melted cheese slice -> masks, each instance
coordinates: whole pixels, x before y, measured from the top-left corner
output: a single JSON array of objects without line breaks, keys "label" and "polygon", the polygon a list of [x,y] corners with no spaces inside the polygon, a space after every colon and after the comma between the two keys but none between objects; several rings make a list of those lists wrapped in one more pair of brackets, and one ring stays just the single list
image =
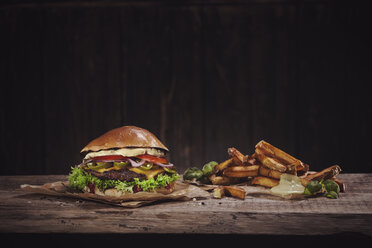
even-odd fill
[{"label": "melted cheese slice", "polygon": [[152,178],[158,174],[165,171],[163,170],[165,169],[161,168],[153,170],[144,170],[137,168],[129,168],[129,170],[140,174],[145,174],[147,179],[151,179]]},{"label": "melted cheese slice", "polygon": [[122,169],[122,168],[115,166],[112,167],[99,169],[98,168],[97,172],[102,172],[114,170],[118,170]]},{"label": "melted cheese slice", "polygon": [[115,155],[121,155],[127,157],[133,157],[144,154],[153,155],[153,156],[162,157],[165,155],[164,152],[158,149],[152,148],[123,148],[121,149],[117,149],[103,150],[96,152],[91,152],[87,154],[86,155],[84,159],[88,159],[94,157],[100,156]]}]

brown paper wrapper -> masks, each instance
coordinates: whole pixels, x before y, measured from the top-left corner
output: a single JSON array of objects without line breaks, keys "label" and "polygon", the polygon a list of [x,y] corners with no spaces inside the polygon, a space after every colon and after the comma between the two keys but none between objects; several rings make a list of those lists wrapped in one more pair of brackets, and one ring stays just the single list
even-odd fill
[{"label": "brown paper wrapper", "polygon": [[22,190],[29,192],[49,195],[67,197],[78,198],[78,199],[95,201],[118,206],[136,208],[141,206],[175,200],[180,201],[186,201],[194,198],[199,199],[207,198],[210,194],[206,191],[196,186],[183,183],[179,181],[176,182],[174,191],[169,194],[165,194],[154,192],[138,192],[133,194],[129,193],[118,197],[108,196],[103,196],[85,192],[83,193],[78,193],[74,192],[68,187],[69,183],[68,181],[56,181],[58,182],[47,183],[43,185],[34,185],[24,184],[20,186]]}]

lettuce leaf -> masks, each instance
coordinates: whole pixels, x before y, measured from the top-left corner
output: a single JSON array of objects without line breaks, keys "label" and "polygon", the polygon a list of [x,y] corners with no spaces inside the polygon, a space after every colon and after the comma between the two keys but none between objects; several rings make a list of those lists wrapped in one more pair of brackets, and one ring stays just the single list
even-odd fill
[{"label": "lettuce leaf", "polygon": [[157,188],[162,188],[173,182],[177,181],[180,177],[177,173],[171,174],[158,174],[156,178],[157,179],[153,178],[145,180],[139,180],[138,178],[134,178],[134,181],[129,182],[125,181],[113,180],[103,180],[91,175],[92,174],[87,173],[81,168],[76,167],[72,167],[69,176],[69,187],[75,190],[82,191],[89,183],[93,183],[96,186],[102,191],[103,191],[109,188],[115,188],[121,191],[133,193],[133,187],[135,186],[139,187],[144,191],[156,191]]},{"label": "lettuce leaf", "polygon": [[69,181],[69,187],[75,190],[82,190],[87,186],[89,182],[89,178],[88,178],[86,173],[81,169],[77,167],[71,167],[72,170],[71,171],[68,177]]}]

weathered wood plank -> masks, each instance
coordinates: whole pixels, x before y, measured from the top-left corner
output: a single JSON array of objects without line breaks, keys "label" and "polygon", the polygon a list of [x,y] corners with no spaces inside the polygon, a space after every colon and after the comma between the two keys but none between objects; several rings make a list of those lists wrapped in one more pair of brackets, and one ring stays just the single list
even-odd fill
[{"label": "weathered wood plank", "polygon": [[235,146],[245,154],[252,154],[256,143],[263,139],[268,140],[292,154],[295,152],[295,120],[294,115],[296,106],[295,61],[296,9],[294,5],[286,5],[273,7],[265,5],[255,5],[248,8],[240,8],[221,6],[212,6],[205,9],[205,39],[206,83],[204,95],[205,101],[205,145],[207,159],[222,161],[227,158],[226,148]]},{"label": "weathered wood plank", "polygon": [[321,235],[345,232],[354,232],[372,235],[372,229],[370,225],[372,218],[372,174],[344,174],[339,177],[349,186],[347,193],[342,193],[339,199],[335,200],[319,197],[300,201],[276,200],[265,197],[256,197],[248,195],[244,201],[228,197],[219,200],[211,198],[197,201],[179,202],[169,202],[158,205],[152,205],[134,209],[127,209],[98,203],[58,197],[45,196],[37,194],[30,194],[23,192],[18,188],[21,183],[42,183],[62,179],[66,176],[1,176],[0,181],[0,232],[23,232],[44,233],[48,232],[79,233],[179,233],[269,234],[292,235]]},{"label": "weathered wood plank", "polygon": [[181,172],[195,163],[198,165],[202,163],[201,159],[202,153],[202,130],[201,65],[200,53],[201,35],[201,24],[199,8],[195,7],[185,8],[175,6],[167,8],[142,6],[144,7],[127,7],[121,9],[121,40],[122,48],[123,116],[123,123],[127,125],[137,125],[147,129],[154,133],[170,150],[169,158]]},{"label": "weathered wood plank", "polygon": [[[44,135],[44,129],[43,108],[44,104],[43,95],[43,89],[42,48],[41,38],[42,28],[42,11],[39,9],[4,9],[0,8],[0,82],[1,86],[0,95],[0,152],[2,159],[2,164],[0,170],[0,175],[23,174],[41,174],[45,172]],[[31,157],[34,162],[34,166],[29,166],[29,161]]]},{"label": "weathered wood plank", "polygon": [[168,109],[162,107],[162,101],[167,99],[171,91],[171,74],[170,67],[171,57],[170,44],[171,40],[170,25],[170,17],[166,9],[158,6],[153,7],[149,6],[134,6],[120,9],[121,35],[121,51],[122,61],[121,68],[122,74],[121,78],[123,85],[123,92],[121,97],[123,106],[123,125],[135,125],[147,129],[158,137],[169,148],[165,134],[162,130],[162,126],[169,123],[162,123],[165,117],[168,121],[169,115]]},{"label": "weathered wood plank", "polygon": [[91,140],[111,129],[120,126],[121,116],[120,56],[119,12],[109,9],[81,8],[83,9],[67,8],[62,10],[48,9],[45,14],[45,29],[43,39],[43,61],[45,85],[45,107],[44,112],[45,120],[46,172],[67,173],[71,167],[81,161],[80,150]]},{"label": "weathered wood plank", "polygon": [[171,52],[170,76],[171,84],[168,95],[162,97],[162,116],[161,135],[169,145],[171,151],[170,155],[173,163],[177,166],[178,171],[182,172],[188,168],[194,166],[200,166],[204,163],[203,130],[203,102],[202,55],[202,14],[199,7],[171,7],[167,11],[170,17],[171,42],[170,46]]},{"label": "weathered wood plank", "polygon": [[[363,90],[371,80],[370,70],[363,66],[371,63],[367,57],[371,57],[371,39],[361,42],[359,34],[368,28],[368,24],[371,20],[367,21],[365,13],[365,6],[359,5],[339,4],[335,5],[330,2],[315,5],[299,4],[298,52],[299,60],[299,86],[298,93],[299,97],[297,117],[298,123],[298,148],[300,156],[307,159],[311,167],[316,170],[338,163],[347,172],[362,172],[357,168],[350,165],[357,163],[358,158],[353,155],[368,153],[369,141],[368,129],[365,124],[367,116],[363,113],[369,112],[366,91]],[[358,90],[359,97],[355,97]]]},{"label": "weathered wood plank", "polygon": [[[256,142],[263,138],[305,161],[315,170],[337,163],[347,172],[370,172],[371,168],[359,154],[368,154],[370,137],[369,92],[366,88],[371,81],[370,64],[372,43],[367,31],[372,18],[362,1],[347,2],[274,0],[270,1],[245,0],[189,1],[95,1],[69,2],[55,1],[48,3],[37,1],[19,1],[1,6],[0,13],[1,38],[0,81],[6,87],[1,90],[0,148],[3,164],[0,169],[0,174],[66,173],[71,165],[80,161],[79,150],[90,140],[107,130],[122,124],[137,124],[150,130],[160,137],[172,151],[172,159],[183,170],[190,165],[201,166],[205,161],[226,159],[226,147],[235,146],[245,153],[251,153]],[[28,161],[31,157],[36,163],[30,166]]]}]

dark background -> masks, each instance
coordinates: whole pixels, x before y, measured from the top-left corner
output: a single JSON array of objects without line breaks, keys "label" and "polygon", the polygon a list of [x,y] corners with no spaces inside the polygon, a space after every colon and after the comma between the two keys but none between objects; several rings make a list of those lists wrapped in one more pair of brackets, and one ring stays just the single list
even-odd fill
[{"label": "dark background", "polygon": [[89,141],[109,130],[124,125],[135,125],[148,129],[160,138],[171,151],[170,157],[182,173],[189,166],[200,166],[211,160],[223,161],[228,158],[227,148],[234,146],[245,154],[252,154],[256,143],[263,139],[308,163],[313,171],[339,163],[344,172],[372,172],[370,157],[371,94],[367,86],[372,82],[372,47],[371,30],[372,16],[364,1],[299,1],[271,0],[148,1],[4,1],[0,7],[0,74],[1,90],[0,149],[1,157],[0,174],[67,174],[71,166],[80,163],[82,156],[78,153]]}]

